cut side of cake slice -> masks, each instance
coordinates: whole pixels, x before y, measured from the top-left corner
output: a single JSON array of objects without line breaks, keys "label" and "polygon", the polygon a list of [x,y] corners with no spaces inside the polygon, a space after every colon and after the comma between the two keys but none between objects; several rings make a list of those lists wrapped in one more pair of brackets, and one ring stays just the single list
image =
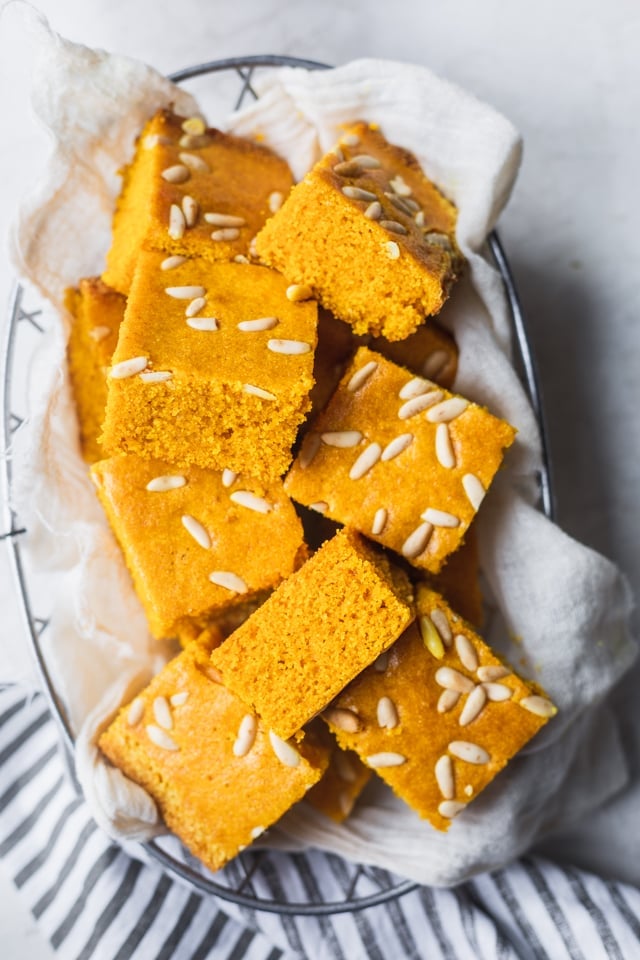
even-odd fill
[{"label": "cut side of cake slice", "polygon": [[345,528],[324,544],[300,570],[285,581],[253,615],[212,654],[212,662],[221,674],[225,685],[240,697],[281,737],[289,738],[329,703],[346,684],[394,642],[413,617],[412,589],[406,575],[356,532]]},{"label": "cut side of cake slice", "polygon": [[414,157],[404,149],[388,143],[376,127],[359,122],[343,137],[338,147],[326,156],[296,185],[279,211],[265,225],[256,238],[257,253],[263,261],[282,272],[291,283],[308,285],[319,302],[341,319],[350,323],[356,333],[382,335],[392,341],[405,339],[442,308],[463,261],[455,241],[456,209],[425,176]]}]

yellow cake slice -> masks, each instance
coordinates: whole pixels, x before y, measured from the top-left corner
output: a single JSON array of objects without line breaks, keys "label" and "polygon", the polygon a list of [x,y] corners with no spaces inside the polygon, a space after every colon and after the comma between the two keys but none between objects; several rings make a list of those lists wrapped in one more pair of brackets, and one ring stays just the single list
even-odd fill
[{"label": "yellow cake slice", "polygon": [[504,452],[516,438],[514,428],[482,407],[404,369],[365,347],[359,348],[328,405],[313,424],[286,479],[285,488],[293,499],[339,522],[348,524],[404,557],[415,566],[437,574],[445,560],[461,543],[502,461]]},{"label": "yellow cake slice", "polygon": [[412,590],[406,575],[356,532],[344,529],[324,544],[302,568],[282,583],[263,605],[212,654],[212,663],[220,672],[226,686],[240,697],[281,737],[290,737],[327,705],[340,690],[394,641],[413,618]]},{"label": "yellow cake slice", "polygon": [[103,442],[107,454],[123,452],[219,470],[227,469],[271,481],[281,476],[291,462],[291,450],[298,428],[310,407],[317,319],[315,301],[295,302],[288,299],[286,282],[281,275],[263,266],[229,263],[212,263],[202,258],[188,258],[177,265],[160,252],[141,253],[109,374],[109,387]]},{"label": "yellow cake slice", "polygon": [[490,650],[468,623],[455,614],[439,594],[422,588],[417,596],[418,618],[388,652],[344,690],[324,715],[342,748],[355,751],[406,802],[437,829],[447,830],[451,823],[558,710],[536,684],[522,680]]},{"label": "yellow cake slice", "polygon": [[320,779],[328,763],[329,750],[302,733],[288,742],[276,737],[243,703],[211,677],[207,649],[195,641],[179,656],[170,662],[142,693],[123,708],[99,739],[100,748],[113,763],[154,798],[166,824],[209,869],[215,871],[261,835]]},{"label": "yellow cake slice", "polygon": [[148,122],[137,141],[135,156],[123,172],[123,186],[114,217],[112,245],[103,279],[118,291],[128,294],[139,253],[145,246],[177,256],[195,255],[213,261],[248,257],[252,238],[288,193],[293,181],[287,163],[266,147],[206,126],[199,118],[183,118],[168,110],[159,110]]},{"label": "yellow cake slice", "polygon": [[122,549],[153,634],[158,637],[189,635],[189,624],[227,615],[230,608],[241,607],[260,599],[292,573],[306,557],[300,521],[279,480],[267,485],[246,476],[238,477],[192,466],[179,468],[166,462],[125,455],[95,463],[91,475],[111,526]]},{"label": "yellow cake slice", "polygon": [[315,297],[339,318],[350,323],[356,333],[382,335],[392,341],[405,339],[422,324],[427,316],[439,313],[463,262],[455,241],[456,209],[425,176],[412,154],[387,142],[376,127],[357,122],[342,139],[338,147],[322,159],[292,191],[280,210],[267,222],[256,238],[256,250],[263,261],[282,272],[290,282],[309,286]]}]

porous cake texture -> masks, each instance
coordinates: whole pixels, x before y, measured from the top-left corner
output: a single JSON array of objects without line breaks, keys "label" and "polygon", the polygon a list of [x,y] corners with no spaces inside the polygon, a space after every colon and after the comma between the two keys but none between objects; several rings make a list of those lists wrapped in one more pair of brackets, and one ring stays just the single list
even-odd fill
[{"label": "porous cake texture", "polygon": [[243,703],[211,677],[207,649],[194,641],[181,655],[169,663],[144,691],[122,710],[99,739],[100,748],[112,762],[153,797],[166,824],[209,869],[215,871],[261,835],[319,780],[327,766],[329,750],[301,734],[287,743],[276,737]]},{"label": "porous cake texture", "polygon": [[72,318],[67,350],[69,374],[78,420],[81,451],[85,460],[91,463],[101,458],[104,454],[98,439],[102,431],[107,397],[107,373],[117,342],[119,330],[124,314],[126,303],[125,297],[109,287],[99,277],[81,279],[77,288],[69,288],[65,295],[65,304]]},{"label": "porous cake texture", "polygon": [[345,528],[324,544],[298,572],[284,581],[262,606],[212,654],[212,662],[222,675],[225,685],[240,697],[281,737],[290,737],[330,702],[342,688],[392,643],[413,618],[412,589],[406,575],[356,532]]},{"label": "porous cake texture", "polygon": [[405,557],[413,565],[437,574],[447,556],[459,547],[515,434],[514,428],[478,405],[404,369],[365,347],[359,348],[330,402],[306,436],[284,486],[293,499],[355,528]]},{"label": "porous cake texture", "polygon": [[275,480],[288,468],[297,431],[310,406],[317,318],[317,309],[314,301],[293,302],[286,296],[287,284],[282,276],[262,266],[228,263],[211,263],[199,257],[178,262],[154,251],[141,253],[109,375],[109,389],[103,439],[107,453],[125,452],[165,459],[177,465],[190,464]]},{"label": "porous cake texture", "polygon": [[123,186],[114,217],[112,245],[103,279],[122,293],[128,294],[140,250],[147,247],[175,255],[195,255],[211,261],[230,260],[248,257],[252,238],[287,195],[293,181],[287,163],[264,146],[206,127],[201,119],[180,117],[168,110],[161,110],[150,119],[137,142],[133,161],[123,170]]},{"label": "porous cake texture", "polygon": [[344,690],[323,715],[343,748],[356,751],[363,761],[390,785],[394,792],[437,829],[446,831],[451,823],[558,710],[539,687],[518,677],[508,665],[499,660],[471,627],[448,606],[440,595],[423,587],[418,594],[418,618],[388,652]]},{"label": "porous cake texture", "polygon": [[111,526],[122,549],[153,634],[157,637],[189,635],[189,624],[225,615],[231,607],[243,606],[276,586],[302,563],[306,555],[300,521],[279,480],[267,485],[246,476],[238,477],[192,466],[179,468],[164,461],[143,459],[134,455],[122,455],[94,464],[91,475]]},{"label": "porous cake texture", "polygon": [[404,149],[389,144],[375,126],[358,123],[344,135],[338,147],[322,159],[291,192],[280,210],[265,225],[256,238],[256,251],[262,260],[282,272],[291,283],[308,285],[321,304],[352,325],[356,333],[382,335],[392,341],[404,339],[424,323],[426,317],[439,312],[463,263],[455,241],[456,209],[425,176],[414,157]]}]

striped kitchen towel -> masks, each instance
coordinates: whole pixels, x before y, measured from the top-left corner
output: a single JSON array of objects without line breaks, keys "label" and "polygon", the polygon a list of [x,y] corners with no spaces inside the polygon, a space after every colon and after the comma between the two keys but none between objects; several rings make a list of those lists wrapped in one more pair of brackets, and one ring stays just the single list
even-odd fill
[{"label": "striped kitchen towel", "polygon": [[392,902],[360,911],[324,917],[285,917],[236,906],[188,888],[153,865],[129,855],[98,829],[67,775],[57,740],[57,731],[42,697],[15,686],[0,687],[0,858],[44,934],[63,960],[276,960],[280,958],[323,960],[588,960],[633,960],[640,957],[640,891],[628,885],[604,880],[574,868],[559,867],[538,858],[527,858],[491,875],[483,875],[453,890],[420,888]]}]

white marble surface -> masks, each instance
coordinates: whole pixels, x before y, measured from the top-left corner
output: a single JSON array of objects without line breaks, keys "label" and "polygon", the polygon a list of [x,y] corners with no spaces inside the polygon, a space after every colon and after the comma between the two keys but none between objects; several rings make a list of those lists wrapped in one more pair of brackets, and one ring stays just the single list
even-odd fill
[{"label": "white marble surface", "polygon": [[[640,424],[636,384],[640,363],[640,248],[637,237],[640,209],[637,170],[640,147],[640,8],[634,0],[539,0],[536,4],[469,0],[398,0],[394,2],[242,0],[232,4],[208,0],[128,0],[41,0],[39,6],[57,30],[74,40],[136,56],[168,72],[192,63],[231,55],[273,52],[313,58],[336,64],[363,55],[423,63],[493,103],[519,126],[525,138],[525,159],[515,193],[500,225],[528,316],[544,394],[555,476],[559,522],[571,533],[615,560],[627,571],[636,592],[640,582],[640,511],[636,505],[640,482]],[[0,119],[5,147],[0,155],[0,216],[3,235],[18,197],[28,188],[41,164],[46,143],[30,121],[25,91],[29,60],[26,48],[16,43],[10,25],[20,14],[12,5],[0,23]],[[636,800],[628,795],[566,839],[565,850],[581,862],[640,882]],[[0,926],[12,960],[50,956],[10,894],[0,887]],[[4,555],[0,554],[0,638],[9,655],[19,623]],[[638,722],[624,721],[636,769],[640,769]],[[620,690],[617,701],[631,703],[640,670]],[[7,298],[10,280],[6,267],[0,273],[0,303]]]}]

